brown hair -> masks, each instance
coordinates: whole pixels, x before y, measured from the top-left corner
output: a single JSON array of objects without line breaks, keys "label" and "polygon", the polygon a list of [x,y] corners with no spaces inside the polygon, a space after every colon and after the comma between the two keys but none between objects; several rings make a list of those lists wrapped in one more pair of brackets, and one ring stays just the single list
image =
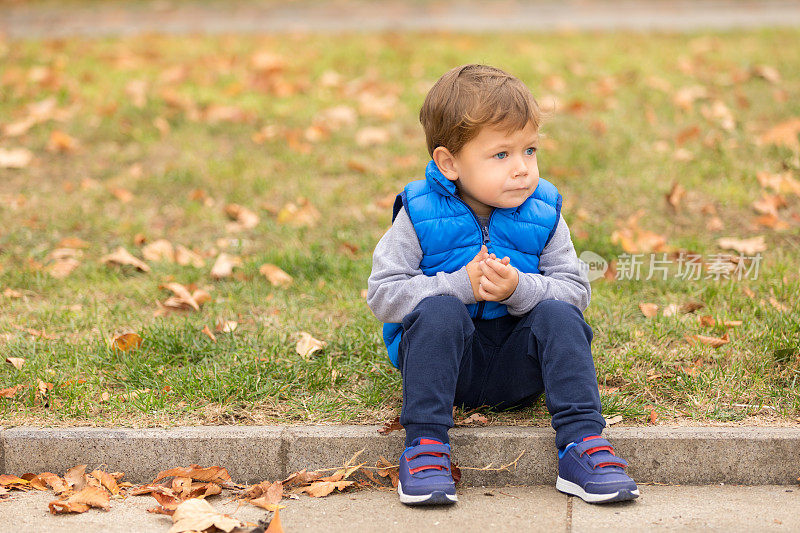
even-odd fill
[{"label": "brown hair", "polygon": [[477,135],[482,127],[499,125],[509,133],[522,129],[530,122],[538,130],[544,114],[528,88],[522,81],[500,69],[486,65],[468,64],[452,69],[440,77],[428,93],[420,110],[419,118],[425,132],[428,151],[431,156],[437,146],[443,146],[456,155],[466,143]]}]

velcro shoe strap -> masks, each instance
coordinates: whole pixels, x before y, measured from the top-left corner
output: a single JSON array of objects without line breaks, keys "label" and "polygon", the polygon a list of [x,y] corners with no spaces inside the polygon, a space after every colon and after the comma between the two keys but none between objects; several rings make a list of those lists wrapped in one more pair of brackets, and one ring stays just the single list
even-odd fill
[{"label": "velcro shoe strap", "polygon": [[574,447],[575,451],[581,456],[585,453],[593,448],[600,448],[607,447],[613,449],[609,441],[605,439],[601,438],[593,438],[582,442],[578,444]]},{"label": "velcro shoe strap", "polygon": [[408,452],[407,458],[412,459],[422,454],[443,454],[449,457],[450,453],[450,448],[443,444],[425,444],[416,446]]},{"label": "velcro shoe strap", "polygon": [[433,467],[440,467],[445,470],[450,469],[450,462],[448,458],[444,457],[438,457],[427,455],[408,460],[408,466],[410,470],[414,470],[420,467],[430,466]]},{"label": "velcro shoe strap", "polygon": [[589,464],[593,469],[605,466],[617,466],[625,468],[629,465],[625,460],[606,451],[602,451],[586,456]]}]

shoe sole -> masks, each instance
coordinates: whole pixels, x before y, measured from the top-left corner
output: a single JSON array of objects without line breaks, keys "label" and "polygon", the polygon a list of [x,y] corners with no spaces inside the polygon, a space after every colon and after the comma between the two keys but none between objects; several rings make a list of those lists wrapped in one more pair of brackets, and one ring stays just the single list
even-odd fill
[{"label": "shoe sole", "polygon": [[443,491],[433,491],[432,493],[424,495],[414,495],[404,494],[402,490],[402,484],[398,481],[397,491],[399,495],[401,503],[409,505],[445,505],[452,504],[458,501],[457,496],[448,494]]},{"label": "shoe sole", "polygon": [[556,488],[560,491],[569,494],[577,496],[589,503],[606,503],[631,500],[637,498],[640,494],[638,488],[634,490],[622,489],[613,493],[601,494],[587,493],[578,485],[563,479],[558,476],[556,484]]}]

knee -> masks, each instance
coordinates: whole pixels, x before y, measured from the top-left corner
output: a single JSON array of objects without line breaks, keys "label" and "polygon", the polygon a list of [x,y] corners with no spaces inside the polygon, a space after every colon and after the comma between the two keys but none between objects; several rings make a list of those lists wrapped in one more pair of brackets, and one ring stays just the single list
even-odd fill
[{"label": "knee", "polygon": [[471,322],[470,318],[465,305],[457,298],[451,295],[438,295],[424,298],[417,306],[411,314],[405,318],[423,319],[427,323],[435,323],[444,326],[442,327],[459,325],[465,322]]},{"label": "knee", "polygon": [[529,320],[531,320],[533,329],[539,328],[543,328],[550,331],[558,331],[571,330],[576,327],[584,330],[590,340],[593,336],[591,328],[585,321],[579,308],[573,304],[564,301],[552,299],[548,299],[542,301],[534,307],[529,316]]}]

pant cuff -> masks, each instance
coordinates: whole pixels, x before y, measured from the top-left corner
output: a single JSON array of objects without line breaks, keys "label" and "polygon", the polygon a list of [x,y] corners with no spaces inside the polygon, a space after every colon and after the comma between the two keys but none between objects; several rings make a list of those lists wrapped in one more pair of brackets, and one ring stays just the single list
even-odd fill
[{"label": "pant cuff", "polygon": [[406,434],[405,441],[405,446],[409,447],[414,440],[421,437],[435,439],[440,441],[443,443],[449,443],[449,438],[448,433],[449,427],[445,425],[433,424],[409,423],[404,426]]}]

